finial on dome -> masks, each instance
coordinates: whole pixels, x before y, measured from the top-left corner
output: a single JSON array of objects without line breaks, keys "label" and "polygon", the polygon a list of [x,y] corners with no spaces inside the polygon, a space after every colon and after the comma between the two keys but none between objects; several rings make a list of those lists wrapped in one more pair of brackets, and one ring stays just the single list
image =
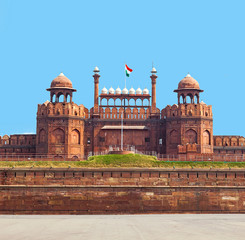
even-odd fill
[{"label": "finial on dome", "polygon": [[109,94],[114,94],[115,90],[111,87],[109,90]]},{"label": "finial on dome", "polygon": [[188,71],[188,75],[187,73],[186,77],[191,77],[191,76]]},{"label": "finial on dome", "polygon": [[96,66],[94,69],[94,71],[95,73],[100,72],[99,68]]},{"label": "finial on dome", "polygon": [[63,72],[62,72],[58,75],[60,76],[64,76]]},{"label": "finial on dome", "polygon": [[157,72],[155,68],[156,67],[152,67],[152,71],[151,72],[152,74],[156,74]]}]

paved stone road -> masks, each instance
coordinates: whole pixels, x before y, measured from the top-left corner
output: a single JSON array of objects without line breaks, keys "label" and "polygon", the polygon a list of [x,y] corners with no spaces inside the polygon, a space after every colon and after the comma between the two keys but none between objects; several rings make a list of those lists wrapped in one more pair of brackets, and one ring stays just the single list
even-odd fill
[{"label": "paved stone road", "polygon": [[212,215],[214,214],[199,215],[185,214],[187,215],[175,214],[173,215],[93,215],[71,216],[16,216],[0,215],[0,240],[30,240],[28,239],[37,240],[42,239],[49,240],[53,239],[64,240],[96,240],[98,239],[109,240],[179,240],[187,239],[190,240],[232,240],[245,240],[245,215]]}]

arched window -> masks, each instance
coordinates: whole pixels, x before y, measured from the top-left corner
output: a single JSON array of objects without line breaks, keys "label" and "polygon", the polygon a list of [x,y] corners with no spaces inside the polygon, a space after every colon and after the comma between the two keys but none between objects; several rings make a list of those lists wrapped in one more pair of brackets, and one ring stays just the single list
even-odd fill
[{"label": "arched window", "polygon": [[186,98],[186,103],[192,103],[193,101],[193,96],[190,94],[188,94]]},{"label": "arched window", "polygon": [[58,102],[63,102],[64,100],[64,96],[62,92],[60,92],[57,94],[57,98]]},{"label": "arched window", "polygon": [[51,142],[56,144],[60,144],[65,143],[65,134],[63,130],[59,128],[55,129],[52,133]]},{"label": "arched window", "polygon": [[121,104],[121,99],[117,98],[115,101],[115,105],[117,106],[121,106],[122,102]]},{"label": "arched window", "polygon": [[80,144],[80,134],[78,130],[76,129],[74,129],[71,133],[71,140],[72,144]]},{"label": "arched window", "polygon": [[63,94],[59,96],[59,102],[64,102],[64,95]]},{"label": "arched window", "polygon": [[209,131],[205,130],[207,131],[204,131],[203,136],[203,144],[206,145],[211,145],[210,139],[210,135]]},{"label": "arched window", "polygon": [[107,99],[106,98],[102,98],[101,101],[101,105],[105,106],[106,104],[107,106]]},{"label": "arched window", "polygon": [[39,133],[39,143],[45,143],[45,138],[46,134],[44,129],[41,129]]},{"label": "arched window", "polygon": [[185,102],[185,96],[182,94],[180,97],[180,104],[184,104]]},{"label": "arched window", "polygon": [[66,98],[68,99],[66,99],[68,103],[69,102],[71,101],[71,97],[70,94],[67,94]]},{"label": "arched window", "polygon": [[149,106],[149,100],[148,99],[144,99],[143,102],[143,106]]},{"label": "arched window", "polygon": [[222,146],[222,139],[219,137],[217,137],[215,143],[216,141],[216,146]]},{"label": "arched window", "polygon": [[110,98],[108,102],[108,105],[113,106],[114,106],[114,99],[112,98]]},{"label": "arched window", "polygon": [[227,137],[226,136],[223,140],[223,146],[230,146],[230,139]]},{"label": "arched window", "polygon": [[129,101],[129,105],[132,106],[136,105],[135,104],[135,100],[134,99],[130,99]]},{"label": "arched window", "polygon": [[170,143],[173,144],[177,144],[178,142],[178,132],[176,130],[172,130],[170,134]]},{"label": "arched window", "polygon": [[54,103],[56,99],[56,95],[54,93],[51,98],[51,102],[53,102]]},{"label": "arched window", "polygon": [[198,95],[196,94],[194,98],[194,103],[198,103]]},{"label": "arched window", "polygon": [[239,139],[239,146],[244,146],[245,139],[242,137],[240,138]]},{"label": "arched window", "polygon": [[138,106],[142,106],[142,100],[141,99],[137,99],[136,102],[137,107]]},{"label": "arched window", "polygon": [[197,143],[197,135],[196,131],[195,131],[191,129],[187,131],[186,130],[185,138],[185,142],[187,143],[194,144],[192,143]]}]

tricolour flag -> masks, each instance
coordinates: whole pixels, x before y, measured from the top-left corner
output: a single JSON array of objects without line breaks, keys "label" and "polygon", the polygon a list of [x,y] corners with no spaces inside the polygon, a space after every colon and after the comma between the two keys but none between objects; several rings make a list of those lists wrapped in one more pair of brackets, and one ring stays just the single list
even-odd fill
[{"label": "tricolour flag", "polygon": [[125,72],[127,77],[129,77],[131,72],[134,70],[130,69],[125,63]]}]

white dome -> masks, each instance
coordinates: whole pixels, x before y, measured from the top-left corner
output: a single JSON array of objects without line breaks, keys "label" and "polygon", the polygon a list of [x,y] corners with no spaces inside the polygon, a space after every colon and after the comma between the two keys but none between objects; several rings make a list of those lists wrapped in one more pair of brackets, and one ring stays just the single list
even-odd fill
[{"label": "white dome", "polygon": [[113,88],[111,87],[109,90],[109,94],[114,94],[114,92],[115,92]]},{"label": "white dome", "polygon": [[101,94],[107,94],[108,92],[108,90],[104,87],[101,92]]},{"label": "white dome", "polygon": [[135,89],[133,87],[129,90],[129,94],[135,94]]},{"label": "white dome", "polygon": [[136,94],[142,94],[142,91],[139,87],[136,91]]},{"label": "white dome", "polygon": [[149,94],[149,91],[146,87],[143,91],[143,94]]},{"label": "white dome", "polygon": [[99,68],[96,66],[94,70],[94,72],[99,72]]},{"label": "white dome", "polygon": [[129,89],[125,88],[122,90],[122,94],[128,94],[128,90]]},{"label": "white dome", "polygon": [[121,94],[121,89],[118,87],[116,90],[116,94]]}]

